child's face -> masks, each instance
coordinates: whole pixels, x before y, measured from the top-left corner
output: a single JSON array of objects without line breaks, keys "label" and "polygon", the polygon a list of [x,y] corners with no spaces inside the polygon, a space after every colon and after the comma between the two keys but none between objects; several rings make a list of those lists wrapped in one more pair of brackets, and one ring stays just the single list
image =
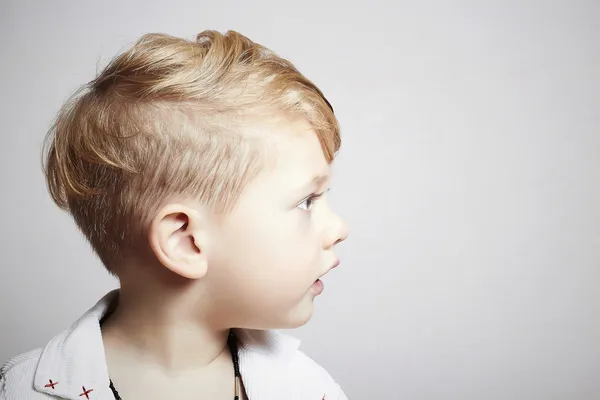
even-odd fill
[{"label": "child's face", "polygon": [[[276,157],[276,163],[272,163],[247,186],[236,207],[219,226],[211,242],[206,285],[222,315],[231,315],[232,326],[255,329],[288,328],[301,326],[310,319],[313,309],[313,300],[320,290],[315,281],[333,267],[337,260],[334,250],[335,245],[347,237],[347,227],[344,221],[330,209],[325,195],[317,199],[313,197],[326,191],[330,182],[330,167],[324,156],[317,136],[306,123],[297,122],[271,128],[277,129],[275,146],[272,150]],[[323,181],[312,182],[314,177],[325,177]]]}]

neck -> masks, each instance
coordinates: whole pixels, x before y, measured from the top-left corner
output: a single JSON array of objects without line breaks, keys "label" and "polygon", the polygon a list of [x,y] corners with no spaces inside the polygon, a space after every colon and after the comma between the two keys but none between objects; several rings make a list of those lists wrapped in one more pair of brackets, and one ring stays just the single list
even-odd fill
[{"label": "neck", "polygon": [[160,290],[146,286],[142,290],[122,283],[115,310],[106,320],[102,327],[105,345],[121,357],[127,357],[138,363],[149,364],[170,373],[206,367],[221,357],[229,357],[227,342],[229,329],[216,327],[209,319],[198,318],[202,313],[202,300],[193,291],[180,287],[170,290],[164,287]]}]

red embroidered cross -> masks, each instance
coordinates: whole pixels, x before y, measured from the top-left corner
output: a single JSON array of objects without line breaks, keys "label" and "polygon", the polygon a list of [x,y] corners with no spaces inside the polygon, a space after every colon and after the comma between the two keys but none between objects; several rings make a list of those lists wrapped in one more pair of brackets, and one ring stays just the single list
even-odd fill
[{"label": "red embroidered cross", "polygon": [[52,387],[50,388],[55,389],[55,387],[53,387],[59,383],[60,382],[54,382],[50,379],[48,384],[45,385],[45,387]]},{"label": "red embroidered cross", "polygon": [[88,394],[94,390],[92,389],[86,390],[86,389],[83,385],[82,387],[83,393],[78,396],[82,397],[80,396],[85,396],[87,400],[88,398],[89,400],[89,398]]}]

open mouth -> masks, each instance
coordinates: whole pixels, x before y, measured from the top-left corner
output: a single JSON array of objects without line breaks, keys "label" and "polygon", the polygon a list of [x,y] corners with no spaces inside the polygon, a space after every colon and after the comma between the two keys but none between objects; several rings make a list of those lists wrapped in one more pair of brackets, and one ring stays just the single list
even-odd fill
[{"label": "open mouth", "polygon": [[322,293],[324,289],[324,285],[321,279],[317,279],[313,284],[311,288],[316,295],[318,295]]}]

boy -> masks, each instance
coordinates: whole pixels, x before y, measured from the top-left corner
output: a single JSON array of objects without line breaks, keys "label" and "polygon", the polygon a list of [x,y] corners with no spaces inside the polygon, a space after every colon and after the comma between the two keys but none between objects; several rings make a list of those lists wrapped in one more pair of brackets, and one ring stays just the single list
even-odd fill
[{"label": "boy", "polygon": [[285,60],[236,32],[204,31],[193,42],[156,33],[143,36],[132,48],[119,56],[62,108],[47,138],[45,169],[50,194],[58,205],[68,210],[106,268],[120,280],[120,289],[106,295],[70,328],[53,339],[47,346],[12,359],[1,368],[0,399],[204,399],[217,400],[346,399],[344,393],[327,372],[298,350],[298,340],[272,330],[303,326],[312,316],[314,298],[324,290],[319,278],[338,265],[333,247],[347,237],[346,224],[329,209],[325,196],[330,179],[330,165],[340,146],[339,127],[331,107],[319,89]]}]

